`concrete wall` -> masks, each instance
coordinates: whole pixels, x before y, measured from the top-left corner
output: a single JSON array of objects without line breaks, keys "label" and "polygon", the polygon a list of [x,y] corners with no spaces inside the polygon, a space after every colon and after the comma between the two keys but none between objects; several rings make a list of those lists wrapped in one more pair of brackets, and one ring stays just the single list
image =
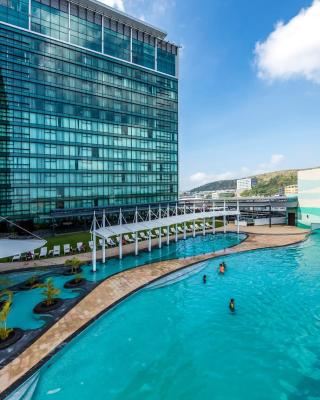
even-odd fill
[{"label": "concrete wall", "polygon": [[298,172],[298,226],[305,227],[310,227],[312,223],[320,223],[320,168],[316,168]]}]

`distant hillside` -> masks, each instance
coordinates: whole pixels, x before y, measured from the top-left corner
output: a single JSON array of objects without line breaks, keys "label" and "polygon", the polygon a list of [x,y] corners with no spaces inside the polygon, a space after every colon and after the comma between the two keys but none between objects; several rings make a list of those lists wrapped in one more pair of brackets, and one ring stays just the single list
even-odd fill
[{"label": "distant hillside", "polygon": [[236,180],[234,179],[232,180],[221,180],[205,184],[199,187],[192,189],[191,192],[210,191],[223,190],[232,189],[236,189]]},{"label": "distant hillside", "polygon": [[[283,171],[278,171],[251,176],[251,178],[256,177],[258,182],[257,186],[250,190],[242,193],[242,196],[263,195],[274,195],[278,193],[280,188],[284,186],[292,185],[297,184],[297,170],[287,170]],[[232,189],[236,189],[236,180],[222,180],[209,183],[196,188],[190,192],[209,191]]]},{"label": "distant hillside", "polygon": [[271,196],[279,193],[279,189],[289,185],[293,185],[297,184],[297,170],[289,170],[285,171],[280,171],[269,173],[264,174],[256,176],[258,182],[256,186],[250,190],[241,193],[241,196],[255,196],[259,195],[264,196]]}]

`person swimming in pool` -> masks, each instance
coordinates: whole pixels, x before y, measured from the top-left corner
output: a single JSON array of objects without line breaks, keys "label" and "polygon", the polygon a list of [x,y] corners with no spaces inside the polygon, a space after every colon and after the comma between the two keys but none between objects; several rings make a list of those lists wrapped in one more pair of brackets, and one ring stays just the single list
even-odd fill
[{"label": "person swimming in pool", "polygon": [[219,272],[220,274],[224,274],[225,272],[225,268],[222,262],[219,266]]},{"label": "person swimming in pool", "polygon": [[229,308],[231,312],[234,312],[235,310],[235,302],[233,298],[231,298],[229,304]]},{"label": "person swimming in pool", "polygon": [[207,280],[207,276],[205,275],[203,275],[203,283],[206,284]]}]

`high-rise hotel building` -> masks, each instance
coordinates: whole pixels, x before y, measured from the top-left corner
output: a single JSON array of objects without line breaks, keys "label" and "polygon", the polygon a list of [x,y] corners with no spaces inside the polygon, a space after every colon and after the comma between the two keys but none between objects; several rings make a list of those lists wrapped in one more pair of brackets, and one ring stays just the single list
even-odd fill
[{"label": "high-rise hotel building", "polygon": [[0,215],[16,219],[42,219],[58,209],[66,210],[175,201],[178,195],[178,47],[165,40],[165,32],[96,1],[88,0],[0,0]]}]

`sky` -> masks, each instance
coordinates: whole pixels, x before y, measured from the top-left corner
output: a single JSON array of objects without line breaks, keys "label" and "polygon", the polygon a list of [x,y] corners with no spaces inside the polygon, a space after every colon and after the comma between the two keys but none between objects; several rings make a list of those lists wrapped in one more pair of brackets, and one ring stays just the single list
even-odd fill
[{"label": "sky", "polygon": [[215,180],[243,177],[269,171],[320,166],[320,0],[123,0],[104,0],[104,2],[167,31],[169,40],[181,46],[179,96],[179,156],[180,190],[187,190]]}]

